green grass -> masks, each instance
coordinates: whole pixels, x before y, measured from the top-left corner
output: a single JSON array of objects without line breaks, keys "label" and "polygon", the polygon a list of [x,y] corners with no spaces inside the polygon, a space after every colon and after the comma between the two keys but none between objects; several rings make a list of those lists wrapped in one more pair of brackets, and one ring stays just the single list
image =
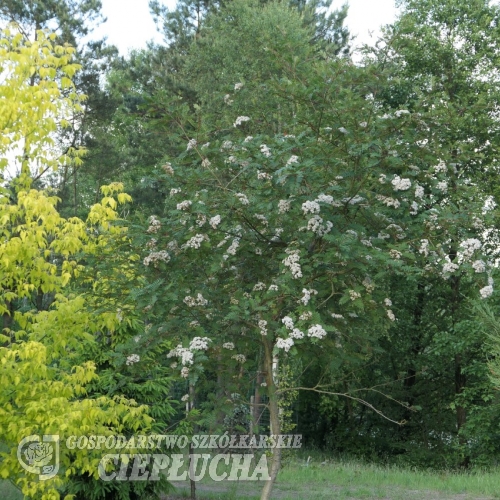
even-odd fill
[{"label": "green grass", "polygon": [[[311,453],[311,459],[307,463],[307,454],[293,458],[280,472],[273,495],[274,500],[329,500],[333,499],[350,500],[372,499],[391,500],[471,500],[500,498],[500,469],[485,471],[477,470],[466,473],[448,472],[434,472],[394,466],[384,466],[345,460],[334,460],[325,462],[327,457]],[[218,500],[259,499],[262,482],[215,482],[206,478],[197,485],[198,497],[202,500]],[[10,483],[3,481],[0,485],[0,500],[22,500],[22,496]],[[189,484],[176,482],[178,498],[189,498]]]}]

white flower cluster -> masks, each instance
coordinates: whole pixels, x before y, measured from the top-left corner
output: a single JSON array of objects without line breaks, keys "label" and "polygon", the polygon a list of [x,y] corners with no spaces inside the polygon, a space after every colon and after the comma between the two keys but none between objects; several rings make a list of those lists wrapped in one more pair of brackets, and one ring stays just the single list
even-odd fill
[{"label": "white flower cluster", "polygon": [[278,291],[278,286],[274,284],[273,284],[269,286],[268,291]]},{"label": "white flower cluster", "polygon": [[265,283],[261,282],[259,282],[255,284],[253,288],[253,291],[261,291],[266,289],[266,287]]},{"label": "white flower cluster", "polygon": [[491,296],[493,292],[493,286],[491,285],[489,285],[481,289],[480,290],[480,294],[483,299],[487,298]]},{"label": "white flower cluster", "polygon": [[299,160],[298,156],[294,155],[293,155],[287,160],[286,165],[287,166],[289,166],[293,164],[297,164],[299,163],[298,159]]},{"label": "white flower cluster", "polygon": [[210,218],[209,223],[212,228],[215,229],[217,228],[221,221],[221,216],[219,215],[213,216],[215,217]]},{"label": "white flower cluster", "polygon": [[259,170],[257,170],[257,176],[258,180],[270,180],[274,177],[272,175],[265,172],[263,172]]},{"label": "white flower cluster", "polygon": [[303,297],[298,301],[305,305],[307,305],[308,304],[310,300],[312,295],[316,295],[318,294],[317,290],[312,289],[308,289],[310,290],[304,288],[302,291],[303,295]]},{"label": "white flower cluster", "polygon": [[183,378],[187,378],[189,375],[189,368],[187,367],[183,367],[181,370],[181,375]]},{"label": "white flower cluster", "polygon": [[228,253],[226,254],[235,255],[238,248],[240,239],[238,238],[234,238],[231,244],[226,251]]},{"label": "white flower cluster", "polygon": [[206,238],[207,238],[207,236],[202,234],[196,234],[196,235],[190,238],[183,246],[183,248],[191,248],[198,249]]},{"label": "white flower cluster", "polygon": [[438,164],[434,167],[434,171],[437,173],[442,173],[447,172],[447,167],[443,160],[440,160]]},{"label": "white flower cluster", "polygon": [[308,224],[306,229],[313,232],[321,237],[330,232],[333,227],[333,223],[327,220],[326,225],[323,225],[323,219],[319,215],[315,215],[309,219]]},{"label": "white flower cluster", "polygon": [[258,326],[260,330],[261,335],[267,335],[267,321],[265,320],[259,320],[258,322]]},{"label": "white flower cluster", "polygon": [[311,214],[316,214],[320,212],[320,205],[315,201],[307,201],[302,204],[302,209],[304,214],[313,213]]},{"label": "white flower cluster", "polygon": [[327,335],[327,333],[323,328],[321,325],[317,324],[309,328],[308,331],[307,336],[317,338],[321,340],[323,338]]},{"label": "white flower cluster", "polygon": [[230,342],[227,342],[222,345],[223,349],[234,350],[235,346],[234,343]]},{"label": "white flower cluster", "polygon": [[192,201],[190,200],[185,200],[176,205],[177,210],[188,210],[191,205],[192,205]]},{"label": "white flower cluster", "polygon": [[199,227],[203,227],[203,226],[206,222],[207,219],[205,215],[203,214],[198,214],[196,223],[198,226]]},{"label": "white flower cluster", "polygon": [[182,347],[180,343],[177,347],[172,350],[167,354],[167,358],[177,357],[181,358],[181,364],[184,366],[188,365],[192,365],[193,363],[194,354],[190,349]]},{"label": "white flower cluster", "polygon": [[246,195],[242,193],[237,193],[236,196],[243,205],[248,205],[249,203],[249,201]]},{"label": "white flower cluster", "polygon": [[337,319],[342,319],[345,317],[341,314],[332,313],[332,315],[331,313],[332,318]]},{"label": "white flower cluster", "polygon": [[227,140],[224,140],[221,146],[221,151],[228,149],[226,150],[228,150],[232,148],[233,147],[233,143],[231,141]]},{"label": "white flower cluster", "polygon": [[276,347],[279,349],[284,349],[287,353],[290,349],[294,344],[294,342],[292,338],[282,339],[283,338],[278,338],[276,343]]},{"label": "white flower cluster", "polygon": [[414,201],[413,201],[410,206],[410,214],[413,215],[417,215],[418,213],[418,208],[419,208],[418,204]]},{"label": "white flower cluster", "polygon": [[472,263],[472,266],[476,273],[482,273],[486,271],[486,266],[483,260],[477,260]]},{"label": "white flower cluster", "polygon": [[294,323],[291,317],[287,316],[286,315],[283,319],[282,317],[282,322],[288,330],[293,330],[294,326]]},{"label": "white flower cluster", "polygon": [[299,317],[299,320],[306,321],[312,318],[312,312],[308,311],[304,311]]},{"label": "white flower cluster", "polygon": [[442,271],[444,275],[446,275],[454,272],[458,270],[460,268],[459,267],[456,263],[450,262],[446,262],[443,266]]},{"label": "white flower cluster", "polygon": [[207,168],[211,166],[211,163],[208,158],[204,158],[201,163],[202,167]]},{"label": "white flower cluster", "polygon": [[389,207],[393,206],[395,208],[399,208],[400,206],[400,202],[399,200],[388,197],[386,197],[382,195],[377,195],[376,198],[387,206]]},{"label": "white flower cluster", "polygon": [[174,195],[179,193],[181,192],[181,188],[172,188],[169,193],[171,195],[169,196],[174,196]]},{"label": "white flower cluster", "polygon": [[448,185],[446,181],[441,181],[437,183],[436,188],[444,193],[446,193],[448,188]]},{"label": "white flower cluster", "polygon": [[234,90],[237,91],[241,89],[244,85],[244,83],[240,82],[239,82],[234,85]]},{"label": "white flower cluster", "polygon": [[428,247],[429,245],[429,241],[426,239],[422,239],[421,241],[421,245],[419,249],[419,253],[420,253],[427,257],[429,255],[429,251]]},{"label": "white flower cluster", "polygon": [[224,97],[224,100],[225,104],[230,105],[234,102],[231,98],[230,94],[226,94]]},{"label": "white flower cluster", "polygon": [[149,219],[149,224],[150,224],[147,230],[147,233],[152,234],[150,233],[155,233],[155,234],[159,231],[161,227],[161,223],[154,214]]},{"label": "white flower cluster", "polygon": [[247,136],[244,140],[243,142],[246,143],[251,142],[253,140],[253,136]]},{"label": "white flower cluster", "polygon": [[482,243],[478,239],[470,238],[460,243],[460,247],[463,248],[461,254],[465,260],[471,259],[475,251],[482,249]]},{"label": "white flower cluster", "polygon": [[353,301],[357,299],[361,298],[361,294],[353,290],[349,290],[349,294],[352,301]]},{"label": "white flower cluster", "polygon": [[212,342],[210,341],[212,340],[206,337],[194,337],[190,342],[189,349],[192,350],[207,350],[208,348],[208,342]]},{"label": "white flower cluster", "polygon": [[390,183],[393,185],[395,191],[405,191],[411,188],[411,183],[410,179],[406,178],[400,178],[397,174]]},{"label": "white flower cluster", "polygon": [[233,125],[233,127],[236,127],[240,125],[245,122],[249,121],[250,119],[250,117],[246,116],[240,116],[238,117],[237,117]]},{"label": "white flower cluster", "polygon": [[423,186],[417,185],[415,189],[415,197],[421,199],[423,198],[425,192]]},{"label": "white flower cluster", "polygon": [[387,316],[388,316],[390,320],[394,322],[396,319],[396,318],[392,310],[388,309],[390,310],[387,310]]},{"label": "white flower cluster", "polygon": [[130,366],[140,361],[140,356],[136,354],[130,354],[126,359],[126,365]]},{"label": "white flower cluster", "polygon": [[278,213],[280,214],[285,213],[289,211],[291,207],[290,201],[286,200],[279,200],[278,207]]},{"label": "white flower cluster", "polygon": [[385,300],[384,298],[384,303],[387,307],[391,307],[392,306],[392,302],[391,299],[387,298]]},{"label": "white flower cluster", "polygon": [[344,134],[347,134],[348,132],[349,131],[345,128],[343,127],[341,127],[337,130],[340,130],[338,131]]},{"label": "white flower cluster", "polygon": [[241,354],[236,354],[232,356],[231,355],[231,359],[235,359],[237,362],[242,363],[246,362],[246,358],[245,355]]},{"label": "white flower cluster", "polygon": [[294,328],[289,334],[290,337],[294,339],[300,339],[304,338],[304,333],[300,330],[298,328]]},{"label": "white flower cluster", "polygon": [[269,148],[266,144],[262,144],[260,147],[260,150],[263,155],[267,157],[269,157],[271,156],[271,152]]},{"label": "white flower cluster", "polygon": [[394,112],[394,116],[398,117],[398,118],[402,116],[411,113],[407,110],[403,110],[398,110]]},{"label": "white flower cluster", "polygon": [[322,193],[323,194],[318,195],[318,196],[315,201],[317,202],[321,202],[329,204],[332,204],[334,201],[333,197],[330,195],[326,195]]},{"label": "white flower cluster", "polygon": [[208,300],[207,300],[203,297],[201,293],[198,293],[196,297],[197,298],[194,298],[190,296],[186,296],[183,300],[183,301],[188,307],[203,306],[208,304]]},{"label": "white flower cluster", "polygon": [[389,254],[391,257],[392,258],[398,260],[402,257],[402,253],[399,251],[395,249],[391,249],[389,252]]},{"label": "white flower cluster", "polygon": [[302,272],[301,267],[299,263],[300,259],[300,250],[295,250],[287,249],[286,252],[288,255],[282,262],[285,266],[289,268],[292,274],[292,277],[295,279],[302,277]]},{"label": "white flower cluster", "polygon": [[190,139],[187,145],[187,149],[185,150],[190,150],[194,148],[197,144],[197,140],[195,139]]},{"label": "white flower cluster", "polygon": [[152,252],[147,256],[144,258],[143,263],[145,266],[149,266],[152,262],[155,267],[157,263],[161,261],[165,262],[169,262],[170,260],[170,256],[167,251],[163,250],[156,252]]},{"label": "white flower cluster", "polygon": [[184,402],[188,402],[189,400],[189,394],[184,394],[186,395],[182,396],[181,401]]}]

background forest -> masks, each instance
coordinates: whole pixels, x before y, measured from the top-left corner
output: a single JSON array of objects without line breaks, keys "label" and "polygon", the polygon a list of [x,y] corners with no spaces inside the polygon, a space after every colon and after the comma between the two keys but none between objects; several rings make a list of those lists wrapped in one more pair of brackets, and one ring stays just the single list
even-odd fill
[{"label": "background forest", "polygon": [[[165,42],[120,57],[116,48],[86,36],[102,20],[100,0],[1,0],[0,11],[3,27],[0,43],[0,313],[2,317],[0,391],[0,476],[16,483],[29,498],[147,498],[169,488],[161,483],[100,483],[94,480],[99,457],[82,450],[67,450],[60,460],[66,474],[45,483],[27,478],[16,459],[17,443],[28,434],[239,433],[300,433],[307,448],[384,463],[451,469],[497,466],[500,449],[500,330],[496,317],[500,303],[496,288],[500,191],[498,179],[500,136],[500,8],[485,0],[401,0],[400,15],[374,46],[353,57],[351,36],[343,24],[348,10],[328,1],[179,0],[174,11],[153,0],[149,7]],[[283,458],[276,449],[270,458],[272,478],[261,496],[268,499]]]}]

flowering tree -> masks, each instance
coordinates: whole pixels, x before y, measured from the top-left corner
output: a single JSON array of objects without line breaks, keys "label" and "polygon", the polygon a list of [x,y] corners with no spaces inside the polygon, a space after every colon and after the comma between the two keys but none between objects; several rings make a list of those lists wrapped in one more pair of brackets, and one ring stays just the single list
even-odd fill
[{"label": "flowering tree", "polygon": [[[169,131],[175,124],[184,142],[177,158],[169,158],[159,179],[168,193],[163,210],[151,215],[146,233],[144,264],[158,284],[158,293],[143,298],[156,316],[155,329],[160,336],[176,336],[180,345],[167,355],[179,361],[174,367],[182,377],[191,378],[198,353],[229,357],[235,370],[255,362],[261,350],[264,354],[265,391],[268,396],[272,434],[280,433],[278,397],[282,391],[296,388],[280,388],[274,375],[280,359],[289,356],[339,358],[354,350],[369,358],[372,341],[397,320],[387,286],[388,276],[420,273],[419,257],[427,256],[426,269],[448,276],[460,269],[468,274],[477,294],[487,297],[493,289],[481,260],[480,225],[476,219],[484,200],[476,187],[456,177],[452,153],[426,143],[435,117],[424,109],[392,109],[377,96],[388,85],[379,65],[357,68],[344,61],[308,61],[306,72],[293,63],[293,54],[280,54],[283,72],[279,81],[268,82],[268,90],[281,113],[276,133],[262,126],[261,115],[252,116],[251,93],[245,94],[245,82],[232,82],[232,88],[219,97],[222,110],[215,126],[210,109],[199,108],[194,117],[191,110],[175,101],[165,111]],[[280,450],[273,450],[271,478],[264,488],[261,499],[268,498],[280,465]],[[463,237],[457,248],[457,261],[450,259],[447,249],[450,237],[459,227]],[[458,215],[449,199],[450,190],[469,202],[469,210]],[[328,387],[318,385],[309,389],[328,392]]]}]

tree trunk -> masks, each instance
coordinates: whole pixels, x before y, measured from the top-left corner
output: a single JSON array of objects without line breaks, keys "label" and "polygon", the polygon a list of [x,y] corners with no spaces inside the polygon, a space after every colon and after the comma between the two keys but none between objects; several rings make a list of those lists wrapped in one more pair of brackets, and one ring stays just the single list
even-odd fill
[{"label": "tree trunk", "polygon": [[[273,375],[273,367],[272,342],[264,338],[265,356],[265,370],[269,401],[270,423],[270,432],[275,436],[281,434],[281,427],[279,415],[279,410],[277,390],[276,384]],[[270,500],[272,491],[281,463],[281,451],[278,447],[271,448],[271,456],[270,479],[265,482],[261,495],[260,500]]]}]

